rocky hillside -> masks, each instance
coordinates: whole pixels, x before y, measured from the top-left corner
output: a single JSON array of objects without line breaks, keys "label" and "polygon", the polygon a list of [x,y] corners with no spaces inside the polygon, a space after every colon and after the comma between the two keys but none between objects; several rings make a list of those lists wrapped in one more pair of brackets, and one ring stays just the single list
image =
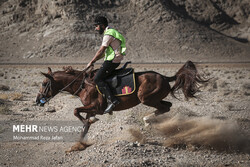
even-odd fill
[{"label": "rocky hillside", "polygon": [[127,40],[127,55],[126,60],[131,60],[138,63],[167,62],[184,62],[188,59],[198,62],[250,62],[250,49],[249,45],[250,35],[250,4],[249,0],[179,0],[83,0],[0,0],[0,58],[1,64],[10,63],[87,63],[98,48],[101,42],[101,36],[94,32],[93,20],[96,15],[104,15],[108,18],[110,25],[123,33]]}]

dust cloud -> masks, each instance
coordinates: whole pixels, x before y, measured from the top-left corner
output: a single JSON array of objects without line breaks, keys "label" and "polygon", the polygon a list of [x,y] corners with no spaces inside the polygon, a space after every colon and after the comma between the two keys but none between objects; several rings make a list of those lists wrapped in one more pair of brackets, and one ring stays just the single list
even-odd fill
[{"label": "dust cloud", "polygon": [[225,151],[234,152],[236,151],[250,153],[250,144],[249,146],[250,141],[243,132],[235,121],[229,120],[223,120],[210,117],[191,117],[179,114],[178,114],[170,118],[165,118],[153,124],[154,129],[158,129],[157,130],[160,134],[164,135],[166,139],[163,143],[167,146],[184,146],[188,148],[199,149],[203,148],[216,150],[219,151]]},{"label": "dust cloud", "polygon": [[146,139],[144,135],[143,135],[139,129],[131,129],[133,128],[129,129],[129,133],[131,134],[132,140],[133,142],[137,142],[136,141],[142,144],[145,144],[146,143]]}]

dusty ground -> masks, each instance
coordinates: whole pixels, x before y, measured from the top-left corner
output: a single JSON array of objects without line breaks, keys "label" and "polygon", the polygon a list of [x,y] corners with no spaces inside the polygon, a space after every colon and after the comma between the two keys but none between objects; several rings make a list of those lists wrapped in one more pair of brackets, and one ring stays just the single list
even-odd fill
[{"label": "dusty ground", "polygon": [[[202,92],[198,93],[200,99],[185,101],[181,92],[176,94],[181,100],[175,99],[169,95],[166,99],[172,102],[173,106],[170,112],[157,118],[155,123],[148,127],[144,127],[142,117],[154,111],[154,109],[141,105],[124,111],[116,112],[111,116],[109,115],[97,116],[100,120],[91,126],[88,136],[88,141],[91,145],[83,151],[74,152],[67,154],[64,152],[71,147],[75,142],[63,141],[0,141],[0,166],[77,166],[191,166],[250,166],[250,148],[249,144],[250,130],[250,116],[249,112],[250,108],[250,64],[201,64],[198,65],[199,71],[207,77],[212,78],[208,84],[201,88]],[[56,96],[45,108],[39,107],[34,105],[36,95],[43,79],[40,71],[47,72],[46,66],[10,66],[2,65],[0,68],[0,82],[1,88],[0,92],[1,106],[0,120],[1,124],[0,131],[0,140],[4,140],[3,136],[6,132],[5,126],[12,123],[24,123],[28,121],[40,121],[44,120],[54,123],[62,121],[70,121],[80,123],[73,114],[73,109],[81,104],[79,100],[67,94],[62,93]],[[138,64],[133,66],[135,71],[152,70],[171,77],[182,65],[177,64],[173,65],[163,65],[159,64],[151,65],[142,65]],[[52,66],[52,70],[61,70],[61,66]],[[79,133],[72,133],[72,138],[79,136]],[[75,66],[75,68],[81,69],[81,66]]]}]

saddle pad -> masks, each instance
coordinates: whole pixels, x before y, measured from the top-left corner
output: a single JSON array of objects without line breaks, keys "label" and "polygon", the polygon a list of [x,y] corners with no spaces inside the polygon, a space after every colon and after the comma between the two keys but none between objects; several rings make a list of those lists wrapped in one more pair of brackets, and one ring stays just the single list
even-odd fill
[{"label": "saddle pad", "polygon": [[[134,72],[128,75],[122,76],[118,76],[117,79],[118,85],[116,87],[112,86],[113,84],[112,85],[112,80],[108,80],[107,82],[113,95],[118,96],[122,96],[131,94],[135,91],[136,87],[135,80],[135,76]],[[99,93],[102,94],[98,87],[99,86],[96,86]]]}]

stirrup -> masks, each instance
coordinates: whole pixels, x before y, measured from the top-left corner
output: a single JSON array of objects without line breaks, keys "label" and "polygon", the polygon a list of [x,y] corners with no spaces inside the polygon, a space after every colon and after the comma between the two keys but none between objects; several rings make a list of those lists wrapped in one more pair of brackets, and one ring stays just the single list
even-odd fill
[{"label": "stirrup", "polygon": [[114,107],[120,103],[117,99],[115,102],[114,100],[114,102],[109,104],[107,108],[105,109],[104,114],[112,112]]}]

